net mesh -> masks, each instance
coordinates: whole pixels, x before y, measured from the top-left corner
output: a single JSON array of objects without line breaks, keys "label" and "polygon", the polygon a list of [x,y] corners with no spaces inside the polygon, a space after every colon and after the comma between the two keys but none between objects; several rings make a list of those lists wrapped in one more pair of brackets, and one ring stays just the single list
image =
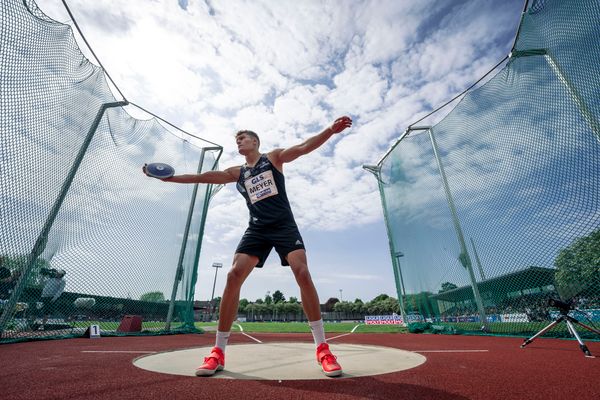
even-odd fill
[{"label": "net mesh", "polygon": [[[538,331],[564,312],[589,325],[600,320],[600,77],[597,72],[597,61],[600,57],[600,4],[596,1],[572,2],[549,0],[533,2],[524,14],[512,56],[507,64],[488,82],[466,94],[458,105],[440,122],[429,129],[410,130],[382,160],[378,174],[398,287],[408,321],[447,324],[468,332],[479,332],[481,328],[496,334],[530,334]],[[572,309],[549,307],[548,299],[558,299],[570,304]],[[568,335],[567,325],[560,324],[546,334]],[[580,335],[598,336],[578,326]]]},{"label": "net mesh", "polygon": [[[0,323],[1,341],[82,335],[89,325],[99,325],[101,334],[152,333],[195,330],[193,305],[197,266],[207,207],[212,188],[208,185],[176,185],[145,177],[140,169],[144,163],[157,161],[169,163],[178,171],[194,172],[215,169],[222,149],[155,119],[141,120],[131,117],[111,93],[103,70],[86,59],[78,47],[70,26],[56,22],[43,14],[32,0],[1,2],[0,117]],[[142,327],[134,327],[140,319]]]}]

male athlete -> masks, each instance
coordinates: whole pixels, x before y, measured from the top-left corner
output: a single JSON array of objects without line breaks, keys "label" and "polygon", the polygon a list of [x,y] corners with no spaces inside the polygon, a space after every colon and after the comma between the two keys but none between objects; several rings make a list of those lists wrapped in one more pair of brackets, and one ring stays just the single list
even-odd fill
[{"label": "male athlete", "polygon": [[236,250],[231,269],[228,273],[226,284],[221,300],[215,346],[204,362],[196,371],[196,376],[210,376],[224,368],[225,360],[224,354],[232,325],[237,314],[241,286],[252,270],[256,267],[261,268],[273,247],[279,255],[283,266],[289,265],[300,288],[302,305],[310,326],[317,347],[316,354],[317,360],[326,376],[338,376],[342,374],[342,369],[326,342],[318,295],[308,269],[304,244],[296,223],[287,197],[283,172],[283,165],[311,152],[321,146],[333,135],[341,132],[352,125],[352,119],[346,116],[335,120],[331,126],[300,144],[284,149],[276,149],[263,155],[259,151],[260,139],[256,133],[246,130],[239,131],[235,136],[239,154],[245,156],[245,165],[228,168],[223,171],[210,171],[199,174],[177,175],[163,180],[168,182],[187,183],[222,184],[237,182],[238,190],[245,199],[250,213],[249,225]]}]

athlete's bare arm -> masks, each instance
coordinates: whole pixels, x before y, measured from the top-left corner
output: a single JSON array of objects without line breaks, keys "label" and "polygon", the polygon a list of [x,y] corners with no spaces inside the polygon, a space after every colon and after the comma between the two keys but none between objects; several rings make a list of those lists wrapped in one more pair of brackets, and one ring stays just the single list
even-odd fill
[{"label": "athlete's bare arm", "polygon": [[[240,173],[240,166],[227,168],[223,171],[209,171],[198,174],[189,174],[175,175],[169,178],[161,179],[161,181],[179,183],[192,183],[215,184],[223,184],[236,182]],[[143,172],[147,174],[144,166]]]},{"label": "athlete's bare arm", "polygon": [[323,144],[333,135],[341,132],[352,125],[352,119],[346,115],[335,120],[333,124],[318,134],[311,137],[302,143],[285,149],[276,149],[269,153],[269,158],[274,164],[280,168],[283,163],[287,163],[293,161],[301,156],[309,153],[320,147]]}]

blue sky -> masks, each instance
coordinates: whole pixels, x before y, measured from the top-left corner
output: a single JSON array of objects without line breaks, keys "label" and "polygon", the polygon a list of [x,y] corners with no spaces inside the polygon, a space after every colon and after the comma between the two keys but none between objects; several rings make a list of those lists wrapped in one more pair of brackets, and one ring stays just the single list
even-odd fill
[{"label": "blue sky", "polygon": [[[98,57],[127,98],[181,127],[224,147],[221,168],[239,164],[244,160],[237,154],[232,134],[239,129],[252,129],[261,135],[262,151],[293,145],[322,130],[338,116],[351,115],[355,125],[314,152],[285,167],[289,197],[308,250],[309,266],[322,301],[342,295],[343,300],[369,300],[381,293],[396,294],[380,200],[375,179],[360,166],[376,163],[407,126],[473,83],[510,51],[523,6],[522,0],[498,1],[254,1],[94,1],[70,0],[68,4]],[[195,298],[210,299],[214,275],[213,261],[229,266],[237,243],[246,226],[247,212],[244,202],[231,184],[216,195],[209,210]],[[290,270],[279,265],[277,257],[271,256],[263,269],[252,272],[240,295],[252,301],[280,289],[286,297],[300,295]],[[39,7],[56,20],[68,23],[68,16],[59,0],[39,0]],[[226,267],[219,272],[215,295],[220,295],[225,280]]]}]

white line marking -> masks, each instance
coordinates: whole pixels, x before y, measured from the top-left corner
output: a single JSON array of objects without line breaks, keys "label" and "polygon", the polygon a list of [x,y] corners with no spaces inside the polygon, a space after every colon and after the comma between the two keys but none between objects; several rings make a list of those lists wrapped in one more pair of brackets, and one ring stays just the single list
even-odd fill
[{"label": "white line marking", "polygon": [[327,340],[328,342],[334,339],[335,339],[346,336],[352,334],[350,333],[346,333],[344,334],[343,334],[329,338],[327,338]]},{"label": "white line marking", "polygon": [[80,351],[83,353],[147,353],[145,354],[154,353],[158,353],[154,351],[110,351],[106,350],[108,351]]},{"label": "white line marking", "polygon": [[257,342],[262,344],[263,342],[245,333],[244,333],[243,329],[241,325],[236,323],[235,325],[239,328],[241,332],[244,336],[248,337],[253,340]]},{"label": "white line marking", "polygon": [[412,350],[413,352],[420,353],[454,353],[473,352],[489,352],[489,350]]},{"label": "white line marking", "polygon": [[347,333],[332,337],[327,339],[327,341],[329,341],[335,339],[352,334],[361,324],[358,324],[352,329],[350,333]]},{"label": "white line marking", "polygon": [[262,344],[263,342],[247,334],[242,332],[243,335],[246,336],[251,339],[257,342]]}]

